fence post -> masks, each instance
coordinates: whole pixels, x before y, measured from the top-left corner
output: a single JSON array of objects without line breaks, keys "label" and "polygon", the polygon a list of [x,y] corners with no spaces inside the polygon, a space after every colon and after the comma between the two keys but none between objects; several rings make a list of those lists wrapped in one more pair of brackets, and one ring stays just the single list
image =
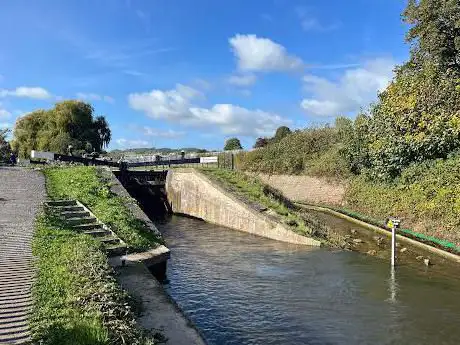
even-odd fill
[{"label": "fence post", "polygon": [[231,170],[234,170],[234,155],[235,154],[231,153]]}]

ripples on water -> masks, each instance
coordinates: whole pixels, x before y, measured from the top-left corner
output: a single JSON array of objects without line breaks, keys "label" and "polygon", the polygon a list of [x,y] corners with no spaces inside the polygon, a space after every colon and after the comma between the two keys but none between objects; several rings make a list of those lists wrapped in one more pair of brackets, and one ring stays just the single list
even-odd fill
[{"label": "ripples on water", "polygon": [[[281,243],[227,229],[189,218],[173,217],[167,224],[159,225],[172,252],[168,265],[168,278],[167,291],[200,330],[209,344],[223,345],[266,344],[460,344],[460,293],[458,280],[429,276],[426,271],[400,267],[396,273],[396,281],[392,288],[388,262],[357,253],[317,249]],[[396,299],[392,301],[392,289]]]}]

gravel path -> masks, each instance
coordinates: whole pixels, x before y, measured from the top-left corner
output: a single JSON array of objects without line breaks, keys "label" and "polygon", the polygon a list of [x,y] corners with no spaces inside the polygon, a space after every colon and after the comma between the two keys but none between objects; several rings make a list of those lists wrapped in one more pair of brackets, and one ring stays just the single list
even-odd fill
[{"label": "gravel path", "polygon": [[45,199],[45,184],[44,177],[40,172],[18,168],[0,167],[0,297],[0,344],[23,344],[30,341],[30,333],[27,320],[32,304],[30,290],[34,275],[32,264],[31,241],[33,236],[35,216],[41,204]]}]

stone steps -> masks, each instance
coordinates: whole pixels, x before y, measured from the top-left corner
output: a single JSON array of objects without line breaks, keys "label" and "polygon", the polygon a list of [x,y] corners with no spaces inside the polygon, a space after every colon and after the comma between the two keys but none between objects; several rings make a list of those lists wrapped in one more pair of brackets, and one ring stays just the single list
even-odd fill
[{"label": "stone steps", "polygon": [[104,223],[100,222],[92,212],[82,204],[75,200],[59,200],[55,201],[50,201],[44,204],[47,208],[55,212],[73,229],[79,232],[93,237],[101,242],[106,250],[109,257],[110,256],[121,255],[126,254],[127,248],[126,244],[108,227]]},{"label": "stone steps", "polygon": [[85,231],[82,233],[95,237],[105,236],[110,234],[112,233],[108,230],[104,229],[94,229],[86,231]]}]

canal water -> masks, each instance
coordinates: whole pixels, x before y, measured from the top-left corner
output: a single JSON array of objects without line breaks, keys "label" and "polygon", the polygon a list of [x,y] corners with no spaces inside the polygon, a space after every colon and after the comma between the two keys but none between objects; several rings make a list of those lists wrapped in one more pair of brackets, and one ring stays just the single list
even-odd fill
[{"label": "canal water", "polygon": [[281,243],[213,225],[194,219],[173,216],[168,222],[158,225],[171,252],[167,273],[166,290],[201,332],[207,343],[219,345],[272,344],[460,344],[460,281],[447,275],[436,275],[427,267],[402,266],[397,269],[392,280],[388,261],[355,252],[312,248]]}]

